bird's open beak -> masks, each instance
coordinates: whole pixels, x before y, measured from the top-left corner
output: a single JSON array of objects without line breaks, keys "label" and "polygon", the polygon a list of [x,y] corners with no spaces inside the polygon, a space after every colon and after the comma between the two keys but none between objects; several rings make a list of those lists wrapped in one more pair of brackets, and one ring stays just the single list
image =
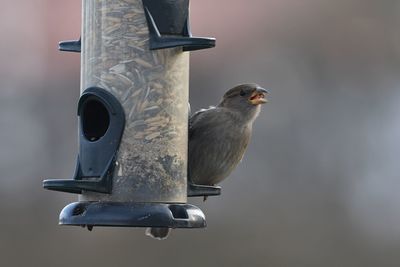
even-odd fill
[{"label": "bird's open beak", "polygon": [[266,89],[259,87],[257,88],[256,88],[250,97],[249,100],[251,104],[256,105],[267,103],[268,101],[266,97],[268,93],[268,92]]}]

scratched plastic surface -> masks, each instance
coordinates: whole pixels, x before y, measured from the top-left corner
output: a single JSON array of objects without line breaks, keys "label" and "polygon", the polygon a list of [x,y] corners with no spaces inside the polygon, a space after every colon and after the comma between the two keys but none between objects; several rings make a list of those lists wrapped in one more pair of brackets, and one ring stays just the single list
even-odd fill
[{"label": "scratched plastic surface", "polygon": [[188,103],[189,53],[183,53],[181,48],[166,49],[154,51],[149,50],[147,25],[141,0],[121,1],[97,0],[83,0],[81,91],[92,86],[98,86],[110,92],[120,100],[126,115],[126,125],[119,151],[113,183],[113,191],[111,195],[86,192],[81,196],[81,200],[88,200],[186,203],[186,176]]}]

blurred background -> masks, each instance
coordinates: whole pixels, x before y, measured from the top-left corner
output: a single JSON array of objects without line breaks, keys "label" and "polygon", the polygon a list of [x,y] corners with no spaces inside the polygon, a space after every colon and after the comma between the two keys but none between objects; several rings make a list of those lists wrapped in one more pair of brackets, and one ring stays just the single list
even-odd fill
[{"label": "blurred background", "polygon": [[223,185],[222,197],[211,197],[204,203],[199,199],[189,199],[207,214],[208,229],[202,230],[176,230],[165,242],[155,241],[144,236],[143,229],[125,228],[96,228],[91,232],[79,227],[62,227],[57,225],[59,212],[67,204],[77,200],[75,195],[42,190],[42,180],[46,178],[70,178],[73,174],[77,152],[77,124],[76,107],[79,96],[79,54],[57,52],[57,41],[79,38],[81,1],[28,0],[8,1],[0,0],[0,90],[0,266],[269,266],[273,267],[312,266],[400,266],[400,173],[399,169],[400,133],[400,2],[391,0],[374,1],[362,0],[218,0],[191,0],[191,24],[194,35],[217,37],[217,48],[192,53],[190,98],[193,111],[217,103],[225,90],[238,83],[252,81],[270,89],[270,99],[256,122],[252,142],[242,163]]}]

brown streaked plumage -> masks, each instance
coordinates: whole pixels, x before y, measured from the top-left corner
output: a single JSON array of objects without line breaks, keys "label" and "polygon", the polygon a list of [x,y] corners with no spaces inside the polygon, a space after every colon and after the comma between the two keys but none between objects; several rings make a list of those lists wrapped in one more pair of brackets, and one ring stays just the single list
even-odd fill
[{"label": "brown streaked plumage", "polygon": [[[199,110],[190,117],[189,122],[188,176],[188,178],[192,183],[203,185],[213,185],[217,184],[229,176],[241,160],[249,143],[251,136],[253,123],[260,112],[260,105],[267,102],[265,97],[268,92],[255,83],[239,85],[227,91],[224,95],[221,101],[217,106],[206,109]],[[145,233],[157,239],[163,239],[167,238],[169,232],[169,228],[150,228]]]},{"label": "brown streaked plumage", "polygon": [[222,100],[216,107],[200,110],[191,116],[189,124],[189,150],[188,175],[190,180],[195,184],[208,185],[214,185],[220,182],[230,174],[241,160],[244,154],[250,140],[252,129],[252,125],[260,111],[260,105],[267,102],[265,96],[268,92],[256,84],[243,84],[233,88],[226,92]]}]

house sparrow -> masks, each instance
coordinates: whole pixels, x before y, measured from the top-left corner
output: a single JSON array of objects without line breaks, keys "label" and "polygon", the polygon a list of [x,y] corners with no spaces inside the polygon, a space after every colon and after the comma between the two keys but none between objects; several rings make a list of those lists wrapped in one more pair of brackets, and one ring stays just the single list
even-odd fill
[{"label": "house sparrow", "polygon": [[[235,168],[241,160],[249,143],[252,131],[252,126],[261,109],[260,105],[267,102],[266,96],[268,91],[256,84],[251,83],[239,85],[227,91],[224,95],[221,101],[217,106],[199,110],[190,117],[189,122],[188,176],[188,180],[195,184],[204,185],[214,185],[219,183],[227,177]],[[167,238],[169,232],[169,228],[148,228],[145,234],[158,239],[163,239]]]}]

